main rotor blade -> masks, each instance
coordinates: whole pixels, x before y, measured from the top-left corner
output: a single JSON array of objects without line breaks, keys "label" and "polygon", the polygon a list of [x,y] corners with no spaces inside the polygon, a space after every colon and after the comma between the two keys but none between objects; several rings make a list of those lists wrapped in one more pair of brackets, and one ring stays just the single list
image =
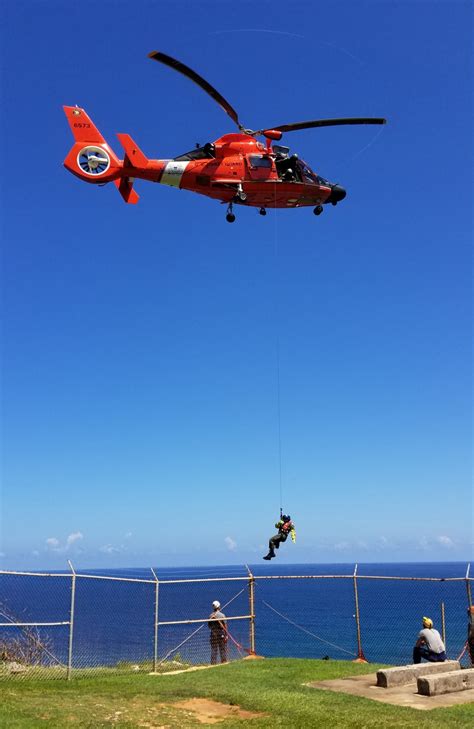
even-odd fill
[{"label": "main rotor blade", "polygon": [[272,127],[270,128],[283,132],[287,132],[300,130],[309,128],[345,125],[378,124],[386,124],[386,119],[382,118],[342,118],[338,119],[327,119],[302,122]]},{"label": "main rotor blade", "polygon": [[149,58],[164,64],[183,74],[199,86],[216,101],[240,129],[241,125],[239,121],[237,113],[225,98],[204,79],[194,71],[181,62],[165,54],[158,51],[154,51],[148,54]]}]

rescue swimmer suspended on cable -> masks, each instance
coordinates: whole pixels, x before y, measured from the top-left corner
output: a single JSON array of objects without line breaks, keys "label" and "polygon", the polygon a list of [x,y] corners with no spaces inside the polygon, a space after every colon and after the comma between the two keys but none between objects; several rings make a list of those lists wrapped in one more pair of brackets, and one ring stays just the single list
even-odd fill
[{"label": "rescue swimmer suspended on cable", "polygon": [[280,543],[284,543],[290,534],[293,544],[296,540],[296,535],[295,526],[289,515],[281,514],[280,519],[275,525],[278,530],[277,534],[270,538],[269,543],[269,551],[267,555],[262,558],[265,560],[270,560],[275,557],[275,549],[279,549]]}]

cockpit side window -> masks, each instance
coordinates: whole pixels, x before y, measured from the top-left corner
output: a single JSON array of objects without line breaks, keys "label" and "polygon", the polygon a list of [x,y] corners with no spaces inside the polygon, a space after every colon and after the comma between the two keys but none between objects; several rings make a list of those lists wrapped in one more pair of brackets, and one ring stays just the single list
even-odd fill
[{"label": "cockpit side window", "polygon": [[175,161],[190,161],[204,159],[215,159],[215,145],[211,143],[207,143],[201,147],[199,146],[196,148],[175,158],[174,157]]},{"label": "cockpit side window", "polygon": [[272,161],[270,157],[262,155],[249,155],[248,160],[249,164],[252,169],[258,169],[262,168],[271,169],[272,167]]}]

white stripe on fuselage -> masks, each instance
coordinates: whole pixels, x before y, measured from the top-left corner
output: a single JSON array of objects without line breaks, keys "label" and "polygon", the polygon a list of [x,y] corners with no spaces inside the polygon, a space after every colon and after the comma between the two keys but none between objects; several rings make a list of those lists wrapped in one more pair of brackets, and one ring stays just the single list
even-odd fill
[{"label": "white stripe on fuselage", "polygon": [[185,170],[189,163],[188,161],[175,161],[171,160],[171,161],[167,163],[164,169],[160,182],[162,184],[168,185],[170,186],[179,187],[180,185],[181,178]]}]

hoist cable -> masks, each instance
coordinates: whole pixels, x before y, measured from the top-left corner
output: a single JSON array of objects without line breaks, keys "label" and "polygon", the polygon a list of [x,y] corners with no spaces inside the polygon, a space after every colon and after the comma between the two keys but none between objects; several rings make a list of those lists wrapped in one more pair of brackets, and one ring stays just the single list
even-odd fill
[{"label": "hoist cable", "polygon": [[278,448],[279,470],[279,498],[280,516],[283,512],[282,487],[282,457],[281,434],[281,413],[280,390],[280,339],[279,334],[280,312],[278,293],[278,267],[279,259],[276,203],[277,195],[277,187],[275,183],[274,188],[274,259],[275,281],[275,301],[276,323],[276,364],[277,386],[277,410],[278,432]]},{"label": "hoist cable", "polygon": [[298,624],[274,608],[268,603],[264,600],[261,602],[267,607],[293,626],[305,633],[313,637],[321,642],[331,646],[341,651],[350,655],[356,655],[356,654],[341,647],[333,643],[322,638],[311,631]]}]

